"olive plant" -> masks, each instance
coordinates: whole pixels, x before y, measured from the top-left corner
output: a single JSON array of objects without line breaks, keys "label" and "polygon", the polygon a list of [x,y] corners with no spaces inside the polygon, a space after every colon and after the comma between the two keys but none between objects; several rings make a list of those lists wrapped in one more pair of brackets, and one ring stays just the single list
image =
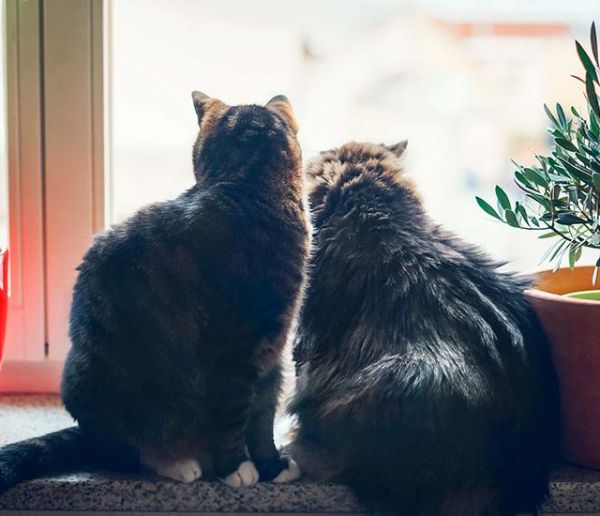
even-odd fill
[{"label": "olive plant", "polygon": [[557,270],[567,255],[570,268],[580,259],[584,247],[597,250],[599,256],[597,261],[593,281],[595,285],[600,264],[600,99],[595,85],[600,86],[600,67],[596,29],[592,22],[590,33],[591,57],[577,40],[576,49],[585,71],[585,79],[572,76],[583,84],[587,101],[587,113],[580,113],[572,106],[568,114],[558,102],[554,112],[545,104],[544,108],[551,124],[549,131],[553,140],[552,150],[549,156],[536,156],[536,165],[525,167],[515,162],[514,181],[524,195],[514,203],[499,185],[495,190],[497,209],[481,198],[476,197],[477,203],[487,214],[515,228],[541,232],[538,238],[555,238],[541,261],[549,260]]}]

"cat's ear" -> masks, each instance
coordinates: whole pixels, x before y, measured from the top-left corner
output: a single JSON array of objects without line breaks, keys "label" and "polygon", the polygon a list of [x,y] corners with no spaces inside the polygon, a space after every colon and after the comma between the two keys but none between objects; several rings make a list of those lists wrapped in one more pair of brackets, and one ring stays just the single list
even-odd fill
[{"label": "cat's ear", "polygon": [[207,105],[211,99],[208,95],[196,90],[192,92],[192,98],[195,110],[198,118],[198,122],[200,123],[206,111]]},{"label": "cat's ear", "polygon": [[388,150],[389,150],[398,157],[402,156],[406,148],[407,148],[408,143],[407,139],[402,141],[398,143],[386,146]]},{"label": "cat's ear", "polygon": [[290,102],[288,98],[283,95],[277,95],[270,100],[266,103],[266,107],[275,111],[284,117],[288,123],[293,132],[296,133],[298,132],[298,124],[294,115],[292,107]]}]

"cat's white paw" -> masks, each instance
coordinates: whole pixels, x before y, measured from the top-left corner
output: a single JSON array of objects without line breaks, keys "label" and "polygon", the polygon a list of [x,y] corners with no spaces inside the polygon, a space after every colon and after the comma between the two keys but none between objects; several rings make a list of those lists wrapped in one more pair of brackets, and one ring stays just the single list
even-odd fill
[{"label": "cat's white paw", "polygon": [[202,477],[202,472],[201,467],[198,461],[194,459],[183,459],[171,462],[164,462],[159,464],[155,464],[153,468],[158,475],[178,481],[186,483],[190,483]]},{"label": "cat's white paw", "polygon": [[288,457],[288,467],[280,472],[271,482],[278,483],[284,483],[296,480],[301,476],[301,472],[300,468],[296,462],[292,459]]},{"label": "cat's white paw", "polygon": [[235,471],[222,480],[226,484],[235,488],[255,485],[258,481],[259,475],[253,462],[248,460],[241,463],[236,471]]}]

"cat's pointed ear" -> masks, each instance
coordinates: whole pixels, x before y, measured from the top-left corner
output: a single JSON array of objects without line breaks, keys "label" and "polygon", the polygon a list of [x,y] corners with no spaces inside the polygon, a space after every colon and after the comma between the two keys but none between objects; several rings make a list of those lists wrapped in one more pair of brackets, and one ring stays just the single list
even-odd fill
[{"label": "cat's pointed ear", "polygon": [[393,153],[398,157],[402,156],[406,148],[407,148],[408,143],[407,139],[402,141],[395,144],[389,145],[387,147],[388,151],[389,150]]},{"label": "cat's pointed ear", "polygon": [[208,95],[196,90],[192,92],[192,98],[195,110],[198,118],[198,122],[200,123],[206,111],[207,103],[212,99]]},{"label": "cat's pointed ear", "polygon": [[298,132],[298,124],[295,117],[291,104],[288,98],[283,95],[277,95],[267,102],[265,106],[277,112],[285,118],[293,132],[296,133]]}]

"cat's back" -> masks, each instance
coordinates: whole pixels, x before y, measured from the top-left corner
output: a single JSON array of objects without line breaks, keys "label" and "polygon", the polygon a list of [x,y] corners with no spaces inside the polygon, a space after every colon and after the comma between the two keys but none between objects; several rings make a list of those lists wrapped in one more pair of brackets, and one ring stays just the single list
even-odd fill
[{"label": "cat's back", "polygon": [[140,209],[123,221],[113,225],[104,232],[96,236],[91,246],[85,254],[78,269],[85,273],[97,271],[113,262],[123,261],[132,264],[139,259],[150,249],[156,249],[162,246],[166,246],[182,237],[192,219],[197,219],[202,217],[204,199],[197,189],[193,188],[174,199],[153,203]]},{"label": "cat's back", "polygon": [[[523,293],[528,284],[527,279],[498,271],[500,264],[443,228],[429,217],[413,184],[404,174],[398,161],[381,146],[349,144],[309,164],[308,172],[313,184],[311,199],[315,215],[315,250],[311,262],[312,279],[304,312],[309,327],[333,343],[340,338],[357,346],[360,363],[368,362],[385,353],[405,352],[423,342],[437,350],[449,347],[459,356],[471,345],[484,350],[486,356],[495,355],[496,342],[502,341],[501,347],[523,348],[523,339],[519,328],[527,325],[528,309]],[[319,316],[323,306],[333,307],[326,320]],[[369,354],[362,353],[363,342],[369,342]]]},{"label": "cat's back", "polygon": [[[188,313],[190,307],[195,306],[194,327],[211,318],[215,327],[232,327],[231,321],[238,321],[245,314],[254,314],[257,327],[266,319],[280,312],[294,297],[304,274],[303,264],[307,253],[307,216],[300,198],[261,188],[260,175],[252,185],[228,180],[208,185],[196,185],[174,199],[149,205],[97,237],[78,268],[79,274],[75,286],[71,314],[72,336],[79,334],[74,329],[86,324],[91,313],[95,319],[106,315],[104,323],[113,325],[115,316],[130,318],[132,312],[139,315],[159,312],[159,307],[166,307],[161,317],[167,317],[175,306],[182,313]],[[139,299],[148,300],[147,307],[139,303]]]},{"label": "cat's back", "polygon": [[[315,215],[315,256],[313,266],[341,284],[352,284],[355,291],[358,287],[357,282],[379,284],[380,292],[388,291],[421,299],[439,295],[438,289],[449,288],[453,285],[459,290],[479,286],[494,294],[513,294],[522,299],[522,291],[529,284],[526,278],[498,272],[501,264],[432,220],[423,208],[421,197],[412,181],[406,177],[398,161],[383,146],[364,144],[348,144],[329,156],[308,165],[308,173],[313,182],[311,201]],[[332,267],[336,262],[345,267]]]}]

